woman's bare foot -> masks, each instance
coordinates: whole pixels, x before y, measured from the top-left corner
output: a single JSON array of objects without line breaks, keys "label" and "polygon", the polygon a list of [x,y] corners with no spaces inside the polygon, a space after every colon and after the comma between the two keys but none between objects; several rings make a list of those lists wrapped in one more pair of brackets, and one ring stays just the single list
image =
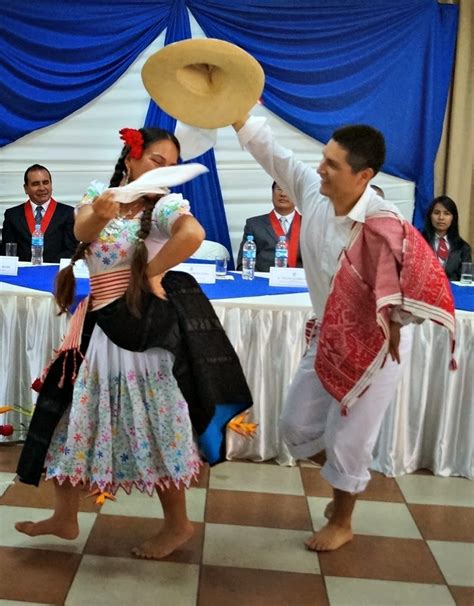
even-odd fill
[{"label": "woman's bare foot", "polygon": [[79,535],[79,529],[77,521],[67,521],[63,519],[58,519],[53,515],[52,517],[38,522],[26,521],[17,522],[15,525],[16,530],[22,533],[32,537],[44,535],[53,535],[64,539],[73,540]]},{"label": "woman's bare foot", "polygon": [[334,511],[334,502],[332,499],[327,505],[324,511],[324,514],[323,514],[326,519],[330,520],[333,515]]},{"label": "woman's bare foot", "polygon": [[141,545],[132,549],[132,553],[137,557],[143,559],[161,559],[169,555],[189,540],[190,540],[194,533],[194,526],[189,522],[184,526],[177,527],[171,526],[164,526],[159,533],[146,541]]},{"label": "woman's bare foot", "polygon": [[305,541],[305,545],[309,550],[318,551],[331,551],[337,549],[354,538],[351,528],[348,528],[334,524],[329,522],[309,539]]}]

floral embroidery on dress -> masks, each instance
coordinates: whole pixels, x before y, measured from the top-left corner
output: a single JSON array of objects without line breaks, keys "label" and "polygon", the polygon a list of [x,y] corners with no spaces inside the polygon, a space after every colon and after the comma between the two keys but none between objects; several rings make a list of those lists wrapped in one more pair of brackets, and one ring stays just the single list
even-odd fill
[{"label": "floral embroidery on dress", "polygon": [[181,216],[189,213],[189,204],[187,200],[173,196],[174,199],[170,200],[166,200],[166,203],[160,204],[161,200],[160,201],[155,208],[158,222],[169,234],[169,231],[174,222]]},{"label": "floral embroidery on dress", "polygon": [[173,375],[174,356],[166,350],[154,348],[145,352],[130,352],[113,345],[100,328],[96,325],[86,355],[89,371],[82,365],[75,383],[72,402],[69,413],[64,415],[54,433],[46,460],[47,478],[55,478],[61,483],[68,479],[74,485],[86,483],[114,494],[122,487],[128,494],[133,487],[152,495],[156,487],[188,486],[199,471],[201,463],[194,441],[187,405]]},{"label": "floral embroidery on dress", "polygon": [[[61,483],[68,480],[74,485],[85,482],[115,493],[120,486],[129,492],[133,486],[152,495],[156,486],[184,485],[188,486],[199,470],[201,463],[194,441],[187,405],[172,372],[174,357],[170,352],[157,348],[142,352],[129,352],[114,345],[97,325],[93,332],[86,354],[87,364],[82,365],[74,386],[73,400],[68,414],[64,414],[56,429],[47,456],[47,478],[55,478]],[[86,258],[91,276],[129,269],[140,225],[140,215],[130,219],[120,218],[112,219],[88,248]],[[168,239],[173,222],[184,214],[189,214],[189,204],[179,193],[162,196],[153,209],[151,230],[146,242],[151,254],[155,254]],[[76,209],[92,202],[96,191],[94,187]]]},{"label": "floral embroidery on dress", "polygon": [[[90,245],[88,251],[89,255],[93,255],[100,264],[109,267],[114,266],[118,260],[122,266],[125,260],[129,257],[128,262],[131,262],[133,251],[132,245],[136,241],[138,232],[140,228],[139,220],[130,220],[124,221],[118,218],[111,221],[102,231],[97,240]],[[99,273],[95,270],[94,274]]]}]

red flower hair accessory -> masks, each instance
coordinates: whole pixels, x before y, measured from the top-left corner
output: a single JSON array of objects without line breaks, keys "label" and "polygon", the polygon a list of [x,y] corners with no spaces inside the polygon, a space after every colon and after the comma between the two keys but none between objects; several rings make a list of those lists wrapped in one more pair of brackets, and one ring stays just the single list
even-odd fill
[{"label": "red flower hair accessory", "polygon": [[14,429],[13,425],[9,424],[4,424],[6,425],[0,425],[0,435],[8,437],[7,436],[13,435]]},{"label": "red flower hair accessory", "polygon": [[136,159],[141,159],[143,152],[143,146],[144,142],[143,137],[140,131],[136,129],[128,128],[124,128],[119,131],[120,137],[126,145],[130,147],[129,157]]}]

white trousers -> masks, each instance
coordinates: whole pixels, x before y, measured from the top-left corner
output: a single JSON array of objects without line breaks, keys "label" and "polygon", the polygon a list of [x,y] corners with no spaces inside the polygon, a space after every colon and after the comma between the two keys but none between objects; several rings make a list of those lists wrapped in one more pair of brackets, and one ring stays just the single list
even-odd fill
[{"label": "white trousers", "polygon": [[334,488],[353,493],[358,493],[364,491],[370,479],[369,467],[372,460],[372,453],[381,425],[385,413],[394,396],[411,348],[413,332],[413,326],[409,325],[401,328],[400,353],[401,364],[396,363],[388,356],[384,365],[375,375],[371,385],[350,409],[347,416],[342,416],[340,404],[324,389],[314,369],[318,340],[317,336],[303,357],[289,390],[280,420],[280,428],[281,434],[291,453],[297,459],[308,458],[325,449],[327,459],[320,473]]}]

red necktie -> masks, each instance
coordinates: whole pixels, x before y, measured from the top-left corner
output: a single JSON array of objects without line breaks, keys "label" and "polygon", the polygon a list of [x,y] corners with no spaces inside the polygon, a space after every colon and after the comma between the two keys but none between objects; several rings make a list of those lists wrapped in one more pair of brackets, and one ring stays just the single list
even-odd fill
[{"label": "red necktie", "polygon": [[444,237],[443,237],[439,239],[439,240],[437,252],[437,255],[440,260],[444,264],[446,261],[449,255],[449,251]]}]

